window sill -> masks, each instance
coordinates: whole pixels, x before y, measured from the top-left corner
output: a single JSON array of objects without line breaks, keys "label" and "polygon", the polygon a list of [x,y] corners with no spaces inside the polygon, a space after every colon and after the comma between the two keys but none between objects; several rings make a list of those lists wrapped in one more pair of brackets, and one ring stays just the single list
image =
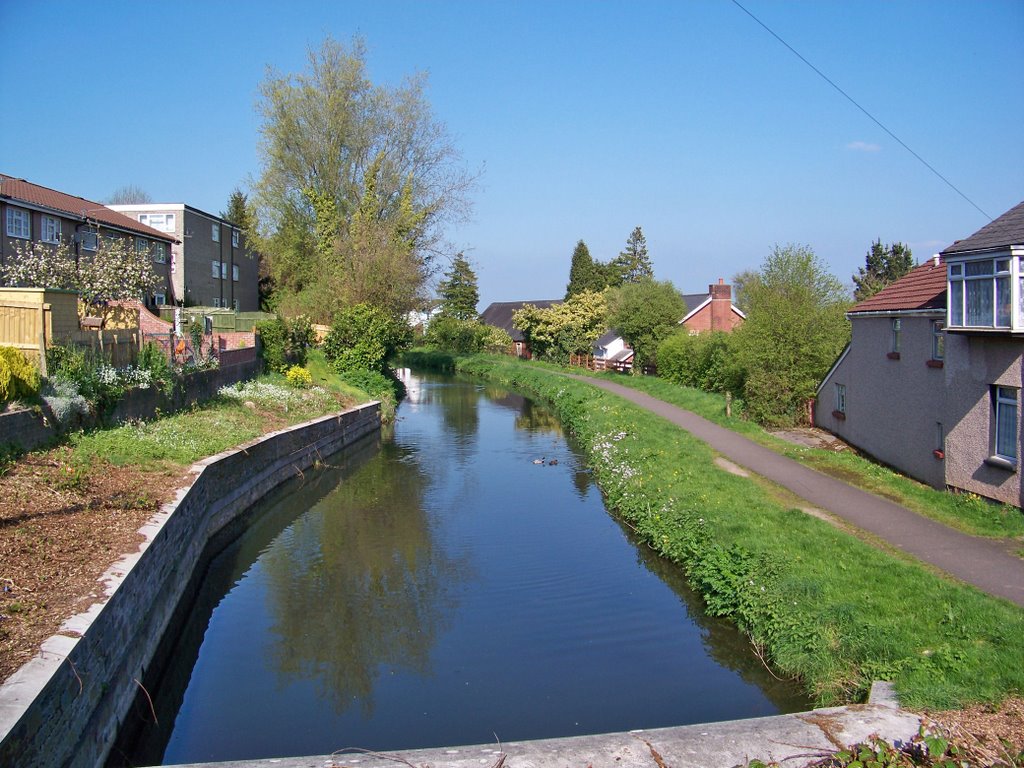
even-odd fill
[{"label": "window sill", "polygon": [[886,357],[891,360],[899,360],[901,356],[899,352],[890,352],[888,353],[887,353]]},{"label": "window sill", "polygon": [[926,366],[930,368],[941,369],[944,367],[944,361],[940,360],[932,359],[926,360]]},{"label": "window sill", "polygon": [[836,419],[846,421],[846,416],[845,412],[837,410],[833,410],[831,415]]},{"label": "window sill", "polygon": [[994,455],[987,457],[984,461],[984,463],[990,466],[1006,470],[1013,472],[1017,471],[1017,461]]}]

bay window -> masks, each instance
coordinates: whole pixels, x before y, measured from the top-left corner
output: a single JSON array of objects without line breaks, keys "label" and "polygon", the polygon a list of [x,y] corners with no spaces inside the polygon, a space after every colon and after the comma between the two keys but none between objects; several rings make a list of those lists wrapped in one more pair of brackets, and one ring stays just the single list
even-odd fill
[{"label": "bay window", "polygon": [[948,314],[949,326],[956,328],[982,328],[1024,331],[1021,306],[1024,295],[1022,288],[1024,277],[1020,275],[1019,256],[997,256],[979,259],[948,260]]}]

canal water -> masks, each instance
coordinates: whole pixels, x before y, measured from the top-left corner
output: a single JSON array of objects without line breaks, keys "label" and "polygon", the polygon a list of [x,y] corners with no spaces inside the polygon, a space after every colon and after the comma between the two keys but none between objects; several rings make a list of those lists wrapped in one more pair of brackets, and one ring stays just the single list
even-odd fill
[{"label": "canal water", "polygon": [[326,461],[328,466],[290,482],[263,501],[248,530],[214,557],[162,677],[147,683],[155,703],[134,713],[111,761],[129,764],[197,762],[330,753],[348,746],[378,751],[566,736],[759,716],[806,709],[809,703],[794,686],[774,679],[731,625],[705,616],[675,567],[659,559],[610,516],[579,452],[549,410],[514,393],[474,381],[405,372],[408,391],[393,429]]}]

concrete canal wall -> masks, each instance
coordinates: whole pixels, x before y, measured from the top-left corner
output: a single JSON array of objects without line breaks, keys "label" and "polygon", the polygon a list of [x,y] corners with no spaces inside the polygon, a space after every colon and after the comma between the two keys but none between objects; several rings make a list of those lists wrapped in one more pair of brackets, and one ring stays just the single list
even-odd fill
[{"label": "concrete canal wall", "polygon": [[194,479],[141,530],[145,538],[138,551],[116,562],[101,579],[103,594],[87,611],[71,618],[43,646],[40,654],[0,686],[0,766],[99,766],[105,761],[122,721],[139,692],[145,674],[210,541],[270,490],[327,456],[380,428],[379,402],[371,404],[281,430],[198,463],[190,469]]}]

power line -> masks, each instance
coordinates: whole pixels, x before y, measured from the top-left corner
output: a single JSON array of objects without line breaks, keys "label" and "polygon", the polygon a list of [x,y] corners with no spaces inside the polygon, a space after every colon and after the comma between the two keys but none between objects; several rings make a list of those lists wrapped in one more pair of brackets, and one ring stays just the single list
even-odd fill
[{"label": "power line", "polygon": [[830,85],[893,139],[941,180],[990,221],[992,217],[988,214],[944,176],[882,123],[845,91],[750,11],[737,0],[731,0],[738,7]]}]

